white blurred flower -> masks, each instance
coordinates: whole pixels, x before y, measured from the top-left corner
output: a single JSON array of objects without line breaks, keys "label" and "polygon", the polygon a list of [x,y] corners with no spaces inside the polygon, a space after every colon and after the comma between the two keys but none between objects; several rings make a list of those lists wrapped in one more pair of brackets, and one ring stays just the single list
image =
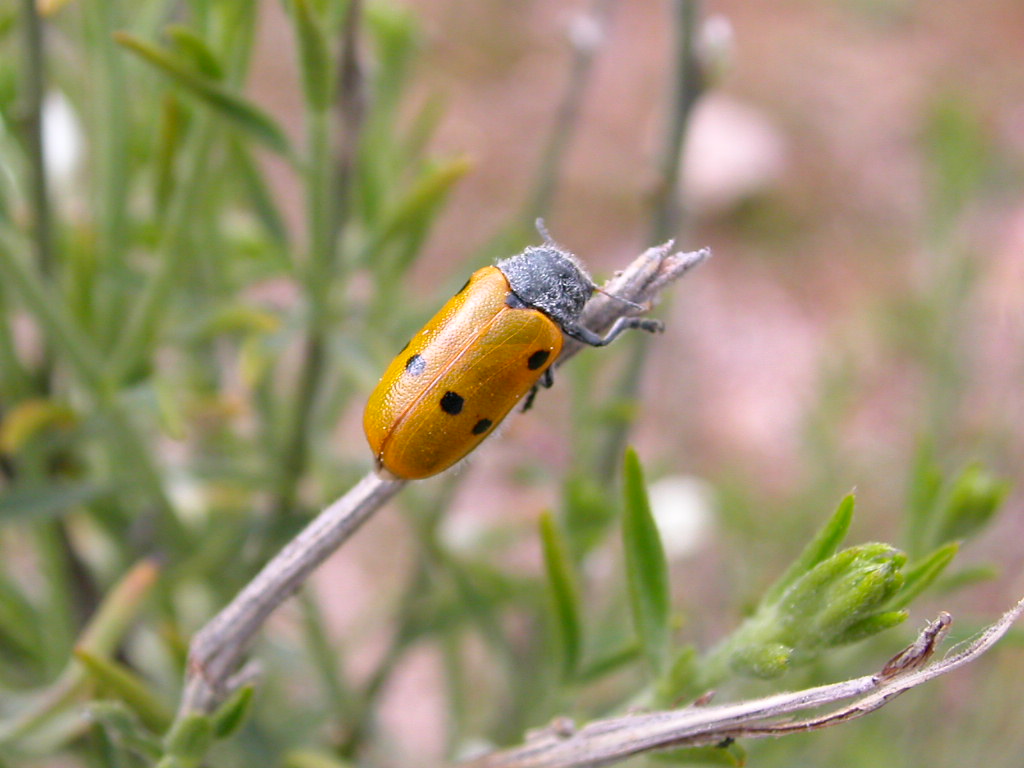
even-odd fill
[{"label": "white blurred flower", "polygon": [[82,161],[84,140],[81,125],[69,101],[59,91],[51,91],[44,99],[42,113],[42,136],[45,149],[46,171],[48,179],[57,192],[66,192],[73,186]]},{"label": "white blurred flower", "polygon": [[667,557],[670,561],[683,559],[700,550],[709,539],[714,527],[714,492],[709,484],[697,477],[674,474],[650,484],[648,491],[652,512],[659,530]]},{"label": "white blurred flower", "polygon": [[786,162],[786,147],[783,135],[761,111],[750,105],[720,93],[710,93],[700,99],[694,109],[683,157],[685,200],[697,211],[715,213],[726,211],[751,196],[772,187],[784,173]]},{"label": "white blurred flower", "polygon": [[735,37],[733,25],[727,16],[720,14],[712,14],[707,17],[700,26],[696,42],[697,55],[704,78],[705,87],[710,87],[720,82],[731,69],[735,56]]}]

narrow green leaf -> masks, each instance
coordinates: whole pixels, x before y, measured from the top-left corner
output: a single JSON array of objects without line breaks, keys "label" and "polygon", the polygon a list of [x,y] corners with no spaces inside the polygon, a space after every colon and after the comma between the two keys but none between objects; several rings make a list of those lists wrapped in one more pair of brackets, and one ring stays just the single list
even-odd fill
[{"label": "narrow green leaf", "polygon": [[651,512],[642,470],[637,454],[633,449],[628,449],[625,456],[623,539],[629,593],[635,627],[646,657],[653,671],[657,674],[664,669],[670,645],[670,593],[667,563],[657,527]]},{"label": "narrow green leaf", "polygon": [[904,576],[905,580],[903,586],[894,598],[887,606],[892,609],[899,609],[907,606],[942,574],[955,557],[959,549],[959,542],[951,542],[938,548],[925,557],[910,565],[905,571]]},{"label": "narrow green leaf", "polygon": [[263,111],[241,96],[225,89],[217,83],[190,69],[162,50],[126,32],[117,32],[114,36],[117,42],[140,57],[185,90],[216,110],[221,115],[270,149],[286,157],[291,158],[289,143],[282,129]]},{"label": "narrow green leaf", "polygon": [[244,722],[250,711],[254,690],[253,686],[244,686],[233,693],[217,710],[213,715],[212,722],[214,738],[221,739],[229,737],[239,729]]},{"label": "narrow green leaf", "polygon": [[848,532],[853,516],[855,501],[853,494],[848,494],[840,503],[835,512],[787,570],[766,592],[762,600],[762,606],[775,602],[782,596],[786,589],[816,566],[837,552]]},{"label": "narrow green leaf", "polygon": [[573,567],[563,535],[549,511],[540,516],[540,529],[544,559],[554,614],[557,622],[562,658],[562,674],[565,679],[572,678],[578,666],[582,643],[582,633],[580,617],[579,596]]},{"label": "narrow green leaf", "polygon": [[932,449],[929,443],[923,442],[915,453],[912,466],[908,492],[906,522],[907,529],[906,536],[908,553],[915,557],[920,556],[928,545],[931,520],[942,486],[942,474],[935,462]]},{"label": "narrow green leaf", "polygon": [[74,655],[83,665],[92,679],[130,706],[150,729],[156,732],[163,732],[172,722],[173,716],[169,709],[151,692],[147,683],[140,677],[123,665],[104,656],[93,654],[79,648],[74,651]]},{"label": "narrow green leaf", "polygon": [[323,111],[330,107],[332,100],[334,66],[332,66],[325,34],[308,0],[293,0],[292,4],[299,50],[304,91],[307,103],[317,111]]},{"label": "narrow green leaf", "polygon": [[[24,654],[30,658],[39,657],[45,647],[39,635],[43,623],[42,618],[19,587],[0,572],[0,638],[17,650],[19,654]],[[0,497],[1,504],[4,497]]]},{"label": "narrow green leaf", "polygon": [[740,768],[746,764],[746,751],[739,742],[727,739],[717,746],[694,747],[655,753],[650,756],[654,761],[672,764],[731,766],[735,768]]},{"label": "narrow green leaf", "polygon": [[[266,184],[262,172],[254,161],[246,146],[240,141],[231,141],[230,148],[234,167],[238,173],[235,180],[239,184],[256,218],[275,245],[283,249],[288,242],[288,233],[284,218]],[[283,263],[291,265],[287,259],[282,259]]]},{"label": "narrow green leaf", "polygon": [[304,749],[290,752],[286,755],[283,764],[283,768],[351,768],[351,764],[323,751],[317,751]]},{"label": "narrow green leaf", "polygon": [[104,728],[113,740],[151,761],[157,760],[163,752],[159,740],[140,723],[136,715],[120,701],[94,701],[87,705],[90,718]]},{"label": "narrow green leaf", "polygon": [[169,24],[164,30],[165,34],[173,41],[178,51],[189,58],[197,70],[205,76],[213,80],[222,80],[224,76],[224,70],[217,56],[207,44],[205,40],[191,28],[180,24]]},{"label": "narrow green leaf", "polygon": [[[400,270],[407,261],[407,257],[398,259],[382,265],[376,260],[381,252],[401,238],[413,238],[424,233],[426,226],[434,219],[433,215],[455,183],[473,167],[467,158],[459,157],[442,164],[423,174],[387,217],[363,250],[361,260],[366,261],[372,259],[375,266],[385,266],[393,270]],[[405,247],[407,255],[412,249]]]},{"label": "narrow green leaf", "polygon": [[176,722],[163,740],[167,755],[179,759],[183,765],[197,765],[205,755],[213,741],[213,730],[211,718],[206,715],[192,712]]},{"label": "narrow green leaf", "polygon": [[608,534],[610,526],[614,523],[618,511],[616,503],[594,479],[581,473],[577,473],[570,476],[564,484],[563,497],[564,522],[571,553],[577,561],[581,559],[603,541]]},{"label": "narrow green leaf", "polygon": [[638,644],[634,641],[623,647],[596,659],[580,670],[576,677],[577,681],[582,684],[587,684],[595,682],[608,675],[633,662],[639,658],[641,650]]},{"label": "narrow green leaf", "polygon": [[688,645],[676,652],[675,657],[667,671],[657,683],[655,690],[655,706],[662,707],[673,707],[678,705],[681,699],[689,698],[697,694],[692,691],[693,683],[697,677],[698,655],[695,646]]},{"label": "narrow green leaf", "polygon": [[14,488],[5,490],[0,496],[0,525],[9,522],[30,520],[36,522],[64,515],[76,506],[87,503],[109,493],[111,488],[85,482],[55,482],[44,487]]},{"label": "narrow green leaf", "polygon": [[1001,569],[993,564],[984,564],[966,568],[951,574],[940,580],[937,590],[943,593],[948,593],[981,583],[998,579],[1001,574]]},{"label": "narrow green leaf", "polygon": [[161,217],[168,206],[175,184],[175,172],[178,154],[184,133],[186,117],[177,94],[169,92],[161,99],[160,110],[159,127],[154,158],[154,200],[157,214]]}]

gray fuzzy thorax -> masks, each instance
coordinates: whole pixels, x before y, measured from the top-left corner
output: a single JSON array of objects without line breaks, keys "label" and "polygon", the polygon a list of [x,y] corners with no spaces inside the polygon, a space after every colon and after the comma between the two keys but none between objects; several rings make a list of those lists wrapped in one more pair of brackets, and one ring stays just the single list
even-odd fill
[{"label": "gray fuzzy thorax", "polygon": [[497,267],[506,277],[514,294],[523,304],[540,310],[563,328],[575,326],[594,289],[594,285],[585,269],[574,256],[550,244],[541,246],[529,247],[519,254],[497,262]]}]

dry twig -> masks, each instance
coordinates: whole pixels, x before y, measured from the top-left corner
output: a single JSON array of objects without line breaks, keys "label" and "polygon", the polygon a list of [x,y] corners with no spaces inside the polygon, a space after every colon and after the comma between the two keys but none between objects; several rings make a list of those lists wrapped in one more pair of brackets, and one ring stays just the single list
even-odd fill
[{"label": "dry twig", "polygon": [[[904,692],[977,659],[994,645],[1024,612],[1024,598],[969,643],[949,652],[942,660],[927,664],[952,621],[950,614],[942,613],[920,633],[916,641],[887,662],[879,673],[801,691],[781,693],[765,698],[719,706],[693,706],[677,710],[642,713],[592,722],[577,730],[567,728],[562,718],[557,725],[530,736],[523,745],[460,764],[457,768],[578,768],[610,765],[638,754],[674,748],[717,744],[739,737],[754,738],[819,729],[851,720],[876,710]],[[854,701],[802,720],[790,720],[782,717],[852,699]]]},{"label": "dry twig", "polygon": [[[323,511],[269,562],[229,604],[195,635],[192,641],[179,717],[195,712],[210,711],[233,690],[238,681],[250,679],[251,669],[237,670],[252,640],[270,614],[302,585],[315,568],[339,547],[381,506],[403,487],[406,481],[385,479],[370,471],[354,488]],[[707,249],[691,253],[673,253],[671,242],[648,250],[604,286],[605,291],[640,304],[652,303],[659,292],[710,255]],[[629,306],[599,294],[586,307],[581,321],[588,327],[599,332],[607,329],[617,319],[628,312]],[[569,341],[559,359],[559,365],[579,350],[580,345]]]}]

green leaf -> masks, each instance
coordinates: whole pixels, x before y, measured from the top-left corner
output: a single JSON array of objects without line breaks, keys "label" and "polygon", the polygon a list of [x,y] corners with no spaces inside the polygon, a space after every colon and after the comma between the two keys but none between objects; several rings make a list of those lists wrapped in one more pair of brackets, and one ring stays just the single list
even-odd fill
[{"label": "green leaf", "polygon": [[173,716],[169,709],[150,690],[149,686],[143,679],[123,665],[110,659],[79,648],[74,651],[74,655],[83,665],[91,678],[129,705],[149,728],[156,732],[163,732],[172,722]]},{"label": "green leaf", "polygon": [[31,521],[35,522],[64,515],[76,506],[87,503],[109,493],[111,489],[103,486],[85,482],[55,482],[43,487],[17,488],[7,489],[0,494],[0,524],[17,521]]},{"label": "green leaf", "polygon": [[151,761],[157,760],[163,751],[159,740],[141,724],[137,716],[120,701],[94,701],[87,705],[90,718],[105,729],[113,741]]},{"label": "green leaf", "polygon": [[164,28],[165,34],[173,41],[178,52],[190,59],[195,68],[203,75],[213,80],[222,80],[224,76],[224,70],[217,56],[207,44],[205,40],[191,28],[180,24],[171,24]]},{"label": "green leaf", "polygon": [[854,511],[855,497],[850,493],[840,503],[832,516],[778,581],[767,590],[762,600],[762,604],[769,604],[777,601],[788,587],[819,564],[837,552],[848,532]]},{"label": "green leaf", "polygon": [[[281,248],[285,247],[288,241],[288,231],[282,215],[263,177],[262,172],[254,161],[246,146],[241,141],[232,141],[229,146],[237,175],[235,180],[240,186],[254,215],[276,247]],[[291,265],[285,258],[282,262]]]},{"label": "green leaf", "polygon": [[651,755],[652,759],[659,762],[674,763],[689,765],[699,764],[708,765],[731,766],[738,768],[746,764],[746,752],[741,744],[730,739],[726,739],[719,746],[694,747],[655,753]]},{"label": "green leaf", "polygon": [[19,587],[0,572],[0,641],[8,645],[9,650],[14,650],[30,658],[39,658],[45,647],[40,634],[43,623],[43,619]]},{"label": "green leaf", "polygon": [[208,751],[213,739],[213,731],[212,722],[209,716],[197,713],[190,713],[175,723],[164,739],[165,749],[168,755],[179,760],[182,765],[189,766],[198,765]]},{"label": "green leaf", "polygon": [[571,679],[577,670],[582,644],[582,633],[580,617],[579,596],[572,562],[562,534],[550,513],[545,511],[540,518],[540,529],[544,559],[561,648],[562,674],[565,679]]},{"label": "green leaf", "polygon": [[331,62],[326,37],[320,24],[308,0],[292,0],[293,14],[296,28],[305,97],[308,104],[316,111],[323,111],[329,108],[332,102],[333,78],[334,67]]},{"label": "green leaf", "polygon": [[887,606],[892,609],[899,609],[905,607],[935,581],[945,570],[956,555],[959,549],[959,542],[950,542],[934,551],[925,557],[913,563],[905,570],[903,587]]},{"label": "green leaf", "polygon": [[948,593],[981,583],[998,579],[1001,574],[1001,569],[992,564],[983,564],[977,566],[966,568],[951,574],[942,579],[937,586],[937,590],[944,593]]},{"label": "green leaf", "polygon": [[159,126],[153,162],[154,170],[154,204],[158,216],[162,216],[168,205],[174,188],[178,154],[185,131],[186,115],[179,98],[177,94],[168,92],[162,98],[160,104]]},{"label": "green leaf", "polygon": [[[472,165],[468,158],[459,157],[439,165],[423,174],[386,218],[378,230],[370,239],[362,253],[361,259],[365,262],[371,260],[378,268],[382,266],[398,272],[407,265],[410,255],[416,251],[415,247],[425,234],[427,228],[435,219],[434,214],[456,182],[470,170]],[[386,248],[404,239],[403,255],[379,264],[379,254]]]},{"label": "green leaf", "polygon": [[633,449],[628,449],[625,456],[623,541],[629,593],[635,628],[645,655],[653,671],[658,675],[665,666],[670,644],[670,593],[667,563],[657,527],[651,512],[642,470],[637,454]]},{"label": "green leaf", "polygon": [[576,680],[582,684],[587,684],[597,681],[606,676],[635,661],[640,655],[640,646],[634,641],[627,645],[598,658],[590,663],[577,674]]},{"label": "green leaf", "polygon": [[656,706],[663,707],[672,707],[677,705],[681,699],[688,698],[692,690],[692,685],[697,676],[698,658],[697,650],[689,644],[676,653],[675,658],[668,670],[657,683],[656,690]]},{"label": "green leaf", "polygon": [[117,32],[114,36],[118,43],[136,54],[186,91],[199,99],[268,148],[291,160],[291,151],[285,133],[267,114],[240,95],[230,92],[214,81],[190,69],[162,50],[126,32]]},{"label": "green leaf", "polygon": [[935,462],[931,445],[923,442],[915,453],[909,486],[906,517],[907,529],[907,550],[913,556],[918,556],[928,547],[928,532],[931,522],[931,517],[942,489],[942,472]]},{"label": "green leaf", "polygon": [[227,738],[238,730],[244,722],[250,711],[254,692],[254,688],[250,685],[237,690],[221,705],[213,715],[213,733],[215,738],[220,739]]},{"label": "green leaf", "polygon": [[563,496],[564,522],[572,556],[578,560],[584,557],[595,547],[603,541],[616,517],[617,509],[613,499],[593,479],[582,474],[574,474],[566,480]]}]

